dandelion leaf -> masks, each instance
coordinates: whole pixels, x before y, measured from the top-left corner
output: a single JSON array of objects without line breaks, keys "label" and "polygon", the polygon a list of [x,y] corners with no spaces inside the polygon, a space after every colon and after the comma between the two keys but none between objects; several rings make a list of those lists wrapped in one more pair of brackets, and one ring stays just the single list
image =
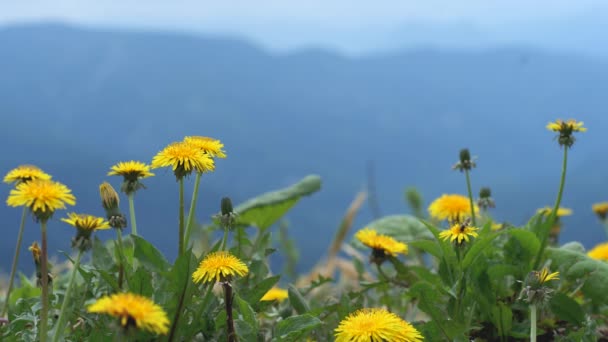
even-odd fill
[{"label": "dandelion leaf", "polygon": [[302,341],[307,336],[309,332],[322,324],[322,322],[317,318],[308,314],[303,314],[305,315],[293,316],[281,321],[277,324],[276,333],[278,337],[277,341]]},{"label": "dandelion leaf", "polygon": [[[404,242],[419,240],[433,239],[433,236],[421,221],[416,217],[408,215],[391,215],[373,221],[364,226],[375,230],[379,233],[390,236],[399,241]],[[363,247],[361,243],[355,239],[354,244],[360,247]]]}]

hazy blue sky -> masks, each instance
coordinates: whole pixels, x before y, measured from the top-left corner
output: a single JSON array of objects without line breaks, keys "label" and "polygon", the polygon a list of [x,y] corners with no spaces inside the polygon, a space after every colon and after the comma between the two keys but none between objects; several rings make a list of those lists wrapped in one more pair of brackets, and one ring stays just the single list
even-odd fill
[{"label": "hazy blue sky", "polygon": [[552,48],[576,49],[592,53],[603,53],[606,45],[604,40],[608,19],[608,0],[517,0],[503,1],[481,0],[462,1],[444,0],[426,0],[422,1],[394,0],[369,1],[345,0],[330,1],[324,0],[291,1],[281,0],[243,1],[225,0],[221,1],[111,0],[62,0],[46,1],[34,0],[14,1],[0,0],[0,25],[20,22],[53,20],[84,24],[145,29],[200,32],[245,37],[271,48],[281,50],[312,46],[332,47],[349,52],[371,52],[381,49],[417,45],[459,47],[482,46],[490,44],[520,43]]}]

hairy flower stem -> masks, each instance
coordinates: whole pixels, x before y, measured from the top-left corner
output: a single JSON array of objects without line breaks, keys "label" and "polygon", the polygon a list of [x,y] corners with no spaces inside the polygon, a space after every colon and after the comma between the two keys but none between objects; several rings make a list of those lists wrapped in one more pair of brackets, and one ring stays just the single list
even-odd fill
[{"label": "hairy flower stem", "polygon": [[128,193],[129,210],[131,227],[131,231],[133,235],[138,235],[137,230],[136,218],[135,213],[134,202],[134,198],[135,192]]},{"label": "hairy flower stem", "polygon": [[537,308],[535,304],[531,304],[533,305],[530,305],[530,342],[536,342],[537,332]]},{"label": "hairy flower stem", "polygon": [[194,218],[195,210],[197,202],[202,172],[197,172],[195,179],[193,192],[191,200],[190,206],[186,222],[185,243],[184,241],[185,248],[189,248],[189,243],[191,232],[193,228],[194,224]]},{"label": "hairy flower stem", "polygon": [[233,296],[232,287],[229,282],[226,281],[221,283],[224,289],[225,299],[225,306],[227,317],[227,342],[235,342],[237,341],[235,329],[234,324],[232,308],[233,302]]},{"label": "hairy flower stem", "polygon": [[24,205],[23,209],[20,226],[18,234],[17,241],[15,249],[15,253],[13,259],[9,281],[9,283],[7,291],[3,308],[0,316],[4,316],[8,312],[9,301],[10,295],[14,281],[17,266],[19,257],[25,223],[27,209]]},{"label": "hairy flower stem", "polygon": [[184,252],[184,234],[185,236],[184,227],[184,182],[183,177],[179,179],[179,236],[178,247],[179,255],[182,255]]},{"label": "hairy flower stem", "polygon": [[226,250],[227,241],[228,237],[228,232],[229,230],[227,226],[225,229],[224,227],[224,232],[221,245],[220,250]]},{"label": "hairy flower stem", "polygon": [[464,171],[467,185],[467,189],[470,202],[471,210],[471,215],[472,223],[475,228],[476,225],[476,220],[474,208],[474,201],[473,196],[470,179],[469,171],[470,170],[466,169]]},{"label": "hairy flower stem", "polygon": [[52,342],[58,342],[61,338],[64,331],[64,328],[66,316],[66,311],[71,295],[72,290],[75,282],[76,274],[77,274],[83,252],[81,248],[78,253],[77,257],[74,263],[74,268],[70,277],[69,283],[64,297],[59,316],[56,326],[55,331]]},{"label": "hairy flower stem", "polygon": [[564,150],[562,167],[560,183],[558,193],[554,207],[548,218],[546,222],[546,229],[543,229],[541,239],[541,244],[537,255],[534,264],[533,269],[537,269],[539,267],[541,259],[547,244],[550,233],[551,227],[553,227],[557,219],[557,215],[563,194],[567,169],[568,147],[564,145]]},{"label": "hairy flower stem", "polygon": [[41,277],[40,275],[42,289],[41,294],[40,329],[39,327],[40,338],[40,342],[45,342],[47,339],[48,313],[49,300],[48,281],[48,268],[47,261],[48,257],[47,234],[47,225],[46,220],[41,220],[41,238],[42,242],[41,255]]},{"label": "hairy flower stem", "polygon": [[118,268],[119,266],[118,275],[118,285],[121,290],[122,286],[124,277],[124,263],[125,265],[124,249],[122,239],[122,230],[120,229],[116,229],[117,234],[117,238],[118,260]]}]

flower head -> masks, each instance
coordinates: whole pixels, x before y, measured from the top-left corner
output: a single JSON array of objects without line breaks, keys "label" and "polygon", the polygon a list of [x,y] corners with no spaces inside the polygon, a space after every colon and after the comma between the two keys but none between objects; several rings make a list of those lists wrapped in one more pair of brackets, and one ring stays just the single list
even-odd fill
[{"label": "flower head", "polygon": [[[443,220],[447,219],[450,223],[459,222],[471,215],[471,204],[469,198],[458,194],[445,194],[440,197],[431,203],[428,209],[431,216],[436,219]],[[474,208],[475,212],[479,212],[479,208],[475,204]]]},{"label": "flower head", "polygon": [[572,133],[576,132],[586,132],[587,128],[583,127],[583,122],[578,122],[573,119],[566,121],[560,119],[557,120],[548,124],[546,128],[551,131],[558,132],[558,141],[561,146],[571,147],[576,140]]},{"label": "flower head", "polygon": [[72,248],[78,248],[84,251],[92,247],[91,235],[96,230],[110,229],[110,224],[102,218],[90,215],[84,214],[69,213],[67,218],[62,218],[61,220],[71,225],[77,229],[77,234],[72,240]]},{"label": "flower head", "polygon": [[46,173],[39,168],[33,165],[21,165],[7,173],[3,181],[10,184],[14,183],[18,184],[24,182],[36,179],[50,180],[51,176]]},{"label": "flower head", "polygon": [[15,189],[12,189],[7,200],[7,204],[12,207],[25,206],[29,208],[37,219],[41,221],[47,221],[57,209],[66,209],[66,204],[75,205],[76,200],[70,189],[63,184],[54,181],[41,179],[37,179],[27,182],[18,184]]},{"label": "flower head", "polygon": [[133,161],[121,162],[111,167],[111,170],[108,174],[108,176],[117,175],[123,176],[124,180],[121,190],[127,194],[131,194],[144,187],[140,180],[155,175],[150,171],[150,167],[143,162]]},{"label": "flower head", "polygon": [[364,245],[373,249],[371,260],[373,262],[382,262],[388,256],[395,256],[398,254],[407,254],[408,248],[406,244],[402,243],[387,235],[378,234],[377,231],[369,228],[364,228],[356,233],[355,236]]},{"label": "flower head", "polygon": [[449,229],[445,230],[439,234],[439,237],[444,240],[450,240],[450,242],[456,241],[459,245],[463,240],[469,243],[469,236],[476,237],[478,236],[477,232],[478,228],[469,226],[468,221],[464,221],[466,222],[453,224]]},{"label": "flower head", "polygon": [[592,259],[608,261],[608,242],[606,242],[597,245],[586,254]]},{"label": "flower head", "polygon": [[351,314],[341,321],[339,325],[335,330],[336,342],[349,342],[353,341],[360,342],[389,341],[394,342],[417,342],[423,340],[423,336],[410,324],[395,314],[391,313],[384,309],[375,308],[373,309],[362,309]]},{"label": "flower head", "polygon": [[192,276],[195,283],[206,282],[216,282],[228,280],[234,276],[245,276],[249,271],[247,266],[238,258],[225,251],[218,251],[208,255],[202,260],[197,269]]},{"label": "flower head", "polygon": [[593,211],[601,220],[605,220],[608,214],[608,202],[602,202],[594,204],[593,203],[592,209]]},{"label": "flower head", "polygon": [[[573,212],[570,208],[559,207],[557,211],[557,217],[572,216]],[[553,212],[553,208],[546,206],[548,207],[541,208],[537,210],[537,213],[545,215],[549,215]]]},{"label": "flower head", "polygon": [[152,169],[163,167],[172,167],[174,173],[177,178],[180,179],[194,171],[199,172],[206,172],[213,171],[215,167],[214,162],[210,155],[206,154],[199,148],[191,144],[183,142],[178,142],[170,144],[156,155],[154,157],[151,164]]},{"label": "flower head", "polygon": [[471,170],[476,167],[475,158],[471,158],[471,156],[469,150],[465,148],[460,151],[459,156],[459,162],[458,162],[451,168],[454,170],[458,170],[462,172],[466,170]]},{"label": "flower head", "polygon": [[280,302],[288,298],[288,291],[277,287],[274,287],[268,291],[260,300],[261,301],[274,301],[276,300]]},{"label": "flower head", "polygon": [[188,136],[184,138],[184,142],[195,146],[199,148],[204,152],[208,154],[213,157],[226,158],[225,150],[223,150],[224,146],[221,141],[210,137],[200,136]]},{"label": "flower head", "polygon": [[120,318],[120,323],[124,328],[128,328],[133,325],[140,329],[146,330],[158,334],[167,334],[169,327],[169,320],[165,311],[159,306],[149,299],[145,297],[130,293],[119,293],[103,297],[99,299],[93,304],[88,307],[88,312],[95,313],[101,313]]},{"label": "flower head", "polygon": [[549,273],[549,271],[546,267],[539,271],[533,271],[528,274],[525,285],[521,292],[519,297],[520,299],[526,297],[526,300],[530,303],[539,304],[546,303],[549,299],[552,292],[552,289],[545,285],[546,283],[552,280],[559,280],[559,272]]},{"label": "flower head", "polygon": [[534,271],[533,273],[536,278],[537,278],[539,283],[542,284],[548,281],[555,280],[559,280],[559,272],[548,273],[550,271],[546,268],[544,268],[540,271]]}]

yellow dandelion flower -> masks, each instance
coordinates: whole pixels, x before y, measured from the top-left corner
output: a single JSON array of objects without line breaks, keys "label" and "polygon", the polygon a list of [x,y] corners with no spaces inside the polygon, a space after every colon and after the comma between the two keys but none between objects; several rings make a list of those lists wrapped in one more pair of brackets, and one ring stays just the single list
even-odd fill
[{"label": "yellow dandelion flower", "polygon": [[[441,220],[447,219],[451,222],[459,222],[463,219],[471,216],[471,204],[469,198],[458,194],[444,194],[431,203],[428,209],[430,215],[434,218]],[[479,211],[478,205],[474,205],[475,214]]]},{"label": "yellow dandelion flower", "polygon": [[152,169],[164,167],[172,167],[176,177],[181,178],[189,174],[194,171],[201,172],[206,172],[213,171],[215,167],[213,159],[196,146],[182,142],[177,142],[169,145],[157,154],[154,157],[151,164]]},{"label": "yellow dandelion flower", "polygon": [[[559,207],[557,213],[557,217],[571,216],[573,213],[572,209],[561,207]],[[541,208],[537,210],[538,215],[539,214],[550,215],[553,210],[553,208],[546,206],[548,207]]]},{"label": "yellow dandelion flower", "polygon": [[25,182],[36,179],[50,180],[51,176],[46,173],[39,168],[33,165],[21,165],[7,173],[3,181],[10,184],[14,183],[18,183]]},{"label": "yellow dandelion flower", "polygon": [[158,334],[167,334],[169,327],[169,320],[165,311],[158,305],[149,299],[145,297],[130,293],[118,293],[108,296],[102,297],[87,308],[88,312],[106,314],[120,318],[120,324],[126,328],[130,325],[134,325],[139,329],[146,330]]},{"label": "yellow dandelion flower", "polygon": [[469,236],[475,237],[479,236],[477,232],[478,228],[469,226],[468,224],[462,224],[458,223],[453,225],[450,229],[445,230],[439,234],[439,237],[444,240],[450,239],[450,243],[456,240],[459,245],[463,240],[469,243]]},{"label": "yellow dandelion flower", "polygon": [[375,250],[380,250],[389,255],[394,256],[399,253],[403,254],[407,254],[408,248],[406,244],[400,242],[389,236],[379,234],[374,229],[364,228],[356,233],[355,236],[358,240],[366,246],[371,248]]},{"label": "yellow dandelion flower", "polygon": [[280,302],[288,298],[288,292],[287,290],[276,287],[275,287],[271,289],[259,300],[262,301],[274,301],[276,300]]},{"label": "yellow dandelion flower", "polygon": [[606,242],[597,245],[586,254],[592,259],[608,261],[608,242]]},{"label": "yellow dandelion flower", "polygon": [[142,162],[130,160],[132,161],[120,162],[116,164],[111,167],[111,171],[107,174],[108,176],[117,175],[123,176],[126,180],[131,181],[135,181],[139,179],[150,177],[155,175],[150,171],[150,166],[149,166]]},{"label": "yellow dandelion flower", "polygon": [[27,248],[31,253],[32,251],[32,255],[36,264],[39,264],[40,262],[41,250],[37,242],[33,242],[31,246]]},{"label": "yellow dandelion flower", "polygon": [[547,268],[543,268],[540,272],[536,271],[534,272],[540,284],[541,283],[542,284],[548,281],[555,280],[559,280],[559,272],[549,273],[549,271]]},{"label": "yellow dandelion flower", "polygon": [[40,219],[47,220],[57,209],[66,209],[66,204],[75,205],[76,200],[70,189],[63,184],[54,181],[37,179],[27,182],[18,184],[15,189],[12,189],[7,200],[7,204],[13,207],[24,206],[29,207],[32,212]]},{"label": "yellow dandelion flower", "polygon": [[184,142],[195,146],[199,148],[213,157],[226,158],[225,150],[223,150],[224,146],[221,141],[210,137],[198,136],[188,136],[184,138]]},{"label": "yellow dandelion flower", "polygon": [[422,341],[423,337],[412,325],[393,313],[391,313],[384,309],[375,308],[373,309],[362,309],[351,314],[341,321],[339,325],[335,330],[335,342],[369,342],[380,341],[403,342],[415,342]]},{"label": "yellow dandelion flower", "polygon": [[202,260],[197,269],[192,275],[194,283],[207,282],[217,282],[233,276],[245,276],[249,271],[247,266],[238,258],[225,251],[218,251],[208,255]]},{"label": "yellow dandelion flower", "polygon": [[592,209],[595,214],[603,220],[607,218],[608,212],[608,202],[601,202],[592,205]]},{"label": "yellow dandelion flower", "polygon": [[586,132],[587,128],[583,127],[584,123],[583,122],[579,122],[573,119],[569,119],[568,121],[564,121],[558,118],[556,121],[548,123],[546,127],[548,130],[556,132],[564,132],[564,130],[571,132]]},{"label": "yellow dandelion flower", "polygon": [[85,214],[69,213],[67,218],[60,219],[78,229],[89,231],[98,230],[109,229],[110,227],[109,222],[105,221],[103,218]]}]

